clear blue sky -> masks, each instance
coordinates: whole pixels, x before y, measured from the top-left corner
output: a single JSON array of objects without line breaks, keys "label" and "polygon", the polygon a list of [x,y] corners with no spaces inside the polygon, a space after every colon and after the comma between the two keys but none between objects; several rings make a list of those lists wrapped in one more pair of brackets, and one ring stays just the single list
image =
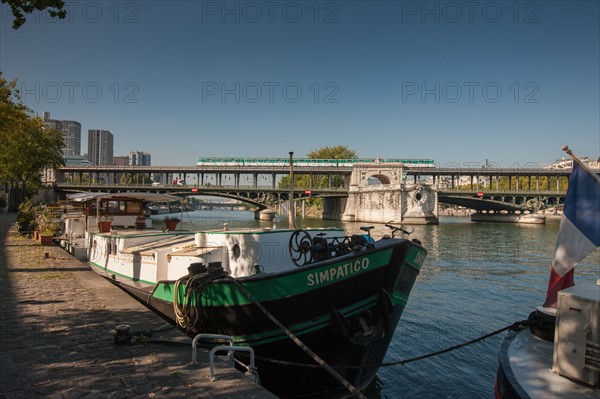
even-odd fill
[{"label": "clear blue sky", "polygon": [[600,150],[600,10],[598,1],[469,2],[355,1],[119,1],[78,1],[70,3],[68,20],[54,22],[42,12],[30,17],[22,28],[14,32],[8,6],[1,4],[0,69],[6,79],[19,78],[27,105],[36,112],[50,111],[53,118],[77,120],[82,124],[82,154],[87,150],[87,129],[108,129],[115,135],[115,156],[137,150],[150,152],[156,165],[193,165],[197,156],[257,156],[286,157],[291,150],[299,157],[321,146],[343,144],[357,151],[360,157],[382,157],[431,158],[442,164],[490,161],[507,167],[532,163],[546,164],[565,155],[559,148],[566,143],[579,155],[598,158]]}]

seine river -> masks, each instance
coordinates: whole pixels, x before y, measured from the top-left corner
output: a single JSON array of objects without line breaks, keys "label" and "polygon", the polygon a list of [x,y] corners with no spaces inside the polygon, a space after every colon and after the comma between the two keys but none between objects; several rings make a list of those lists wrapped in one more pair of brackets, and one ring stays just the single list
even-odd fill
[{"label": "seine river", "polygon": [[[408,304],[398,326],[386,358],[386,362],[406,359],[449,347],[467,341],[526,318],[534,309],[544,301],[550,267],[560,220],[547,220],[546,225],[525,225],[494,223],[471,223],[468,217],[442,217],[438,226],[415,226],[411,236],[420,240],[428,251],[428,256],[411,294]],[[493,386],[497,365],[497,350],[506,332],[479,343],[435,357],[406,365],[381,368],[376,379],[365,393],[369,399],[388,398],[494,398]],[[184,228],[206,229],[219,228],[228,223],[231,228],[240,227],[272,226],[271,222],[255,221],[251,212],[213,210],[184,213]],[[575,271],[575,283],[584,281],[595,282],[600,276],[600,250],[595,250]],[[297,223],[302,227],[341,226],[350,234],[360,233],[359,226],[368,224],[306,219]],[[374,236],[389,232],[383,225],[375,224]],[[279,227],[287,228],[287,218],[280,218]],[[152,216],[159,223],[163,215]]]}]

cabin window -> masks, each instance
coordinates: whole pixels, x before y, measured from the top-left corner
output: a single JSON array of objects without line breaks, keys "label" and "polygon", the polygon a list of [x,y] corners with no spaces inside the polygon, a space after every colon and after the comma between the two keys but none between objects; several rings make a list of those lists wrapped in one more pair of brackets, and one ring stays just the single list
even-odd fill
[{"label": "cabin window", "polygon": [[141,212],[142,208],[142,207],[141,203],[137,202],[128,202],[127,204],[127,208],[126,212],[130,214],[137,214]]}]

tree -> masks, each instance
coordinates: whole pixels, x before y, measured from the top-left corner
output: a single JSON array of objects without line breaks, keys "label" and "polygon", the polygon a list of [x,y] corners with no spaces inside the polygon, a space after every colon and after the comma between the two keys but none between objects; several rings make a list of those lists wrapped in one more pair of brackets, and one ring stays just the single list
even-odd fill
[{"label": "tree", "polygon": [[32,14],[35,10],[42,11],[47,9],[50,16],[62,19],[66,18],[67,12],[64,8],[64,1],[60,0],[1,0],[2,3],[8,4],[15,19],[13,22],[13,29],[19,29],[26,21],[25,14]]},{"label": "tree", "polygon": [[350,149],[346,146],[339,145],[332,147],[326,146],[316,150],[311,151],[307,156],[311,159],[357,159],[358,157],[356,151]]},{"label": "tree", "polygon": [[61,133],[53,129],[44,129],[41,120],[20,101],[19,93],[16,87],[16,80],[9,82],[5,80],[0,71],[0,141],[2,145],[0,149],[0,181],[14,194],[12,199],[21,202],[41,185],[41,172],[46,168],[57,168],[64,165],[64,159],[62,154],[63,140]]},{"label": "tree", "polygon": [[[312,151],[307,154],[308,159],[327,159],[331,160],[350,159],[354,159],[358,158],[357,153],[346,146],[338,145],[337,146],[331,147],[326,146]],[[310,179],[310,175],[294,175],[294,188],[326,188],[329,184],[329,174],[323,175],[313,175],[312,185]],[[331,175],[331,186],[334,188],[340,188],[344,186],[344,178],[340,175]],[[280,180],[279,187],[282,188],[289,187],[289,176],[285,176]]]}]

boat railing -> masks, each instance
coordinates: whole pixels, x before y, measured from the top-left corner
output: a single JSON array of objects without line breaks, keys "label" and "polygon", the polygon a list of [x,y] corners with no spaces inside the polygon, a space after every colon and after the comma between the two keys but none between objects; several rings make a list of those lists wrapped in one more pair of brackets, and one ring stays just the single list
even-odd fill
[{"label": "boat railing", "polygon": [[299,267],[307,265],[315,261],[321,261],[342,256],[350,253],[357,252],[365,248],[372,248],[374,240],[370,235],[371,225],[367,228],[361,228],[368,234],[334,237],[326,237],[324,233],[320,233],[313,237],[306,230],[296,230],[290,237],[288,248],[290,258],[295,265]]}]

